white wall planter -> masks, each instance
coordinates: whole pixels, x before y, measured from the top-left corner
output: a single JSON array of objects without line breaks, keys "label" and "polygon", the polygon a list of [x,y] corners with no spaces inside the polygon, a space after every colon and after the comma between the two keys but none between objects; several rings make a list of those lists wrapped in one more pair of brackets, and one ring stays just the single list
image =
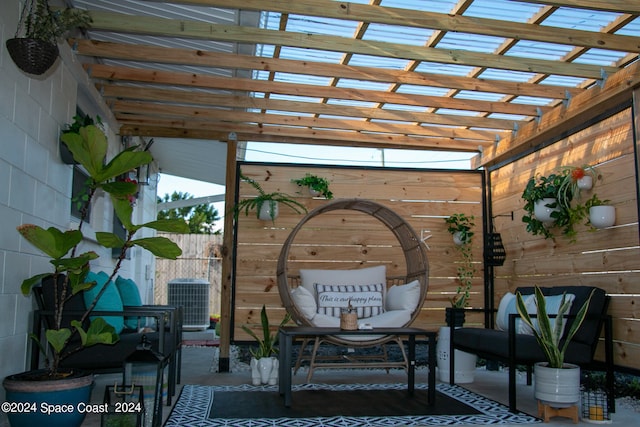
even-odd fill
[{"label": "white wall planter", "polygon": [[[279,211],[279,203],[275,201],[266,200],[262,205],[259,212],[258,217],[260,220],[267,221],[271,221],[275,219],[278,215]],[[273,209],[273,215],[271,214]]]},{"label": "white wall planter", "polygon": [[592,188],[593,184],[593,177],[590,175],[586,175],[578,179],[576,183],[578,188],[581,190],[589,190]]},{"label": "white wall planter", "polygon": [[558,408],[572,406],[580,401],[580,367],[576,365],[565,363],[561,369],[555,368],[549,368],[547,362],[539,362],[534,365],[535,384],[534,385],[534,396],[542,402],[552,407]]},{"label": "white wall planter", "polygon": [[463,238],[463,233],[460,231],[456,231],[453,235],[453,242],[458,246],[464,245],[465,241]]},{"label": "white wall planter", "polygon": [[542,198],[544,199],[537,200],[534,204],[534,214],[536,218],[540,221],[544,223],[550,223],[554,221],[554,218],[551,217],[551,213],[558,211],[558,208],[552,208],[547,206],[558,202],[555,198]]},{"label": "white wall planter", "polygon": [[256,386],[263,384],[276,385],[278,381],[279,360],[274,357],[265,357],[258,359],[252,357],[250,363],[251,370],[252,384]]},{"label": "white wall planter", "polygon": [[600,206],[592,206],[589,210],[589,220],[591,224],[596,228],[604,228],[612,226],[615,224],[615,207],[608,205],[602,205]]},{"label": "white wall planter", "polygon": [[[438,377],[440,381],[448,383],[450,375],[450,364],[449,360],[450,348],[450,327],[440,327],[436,348],[437,357]],[[454,381],[458,384],[470,383],[474,381],[477,358],[476,355],[464,352],[459,350],[455,350],[455,368]]]}]

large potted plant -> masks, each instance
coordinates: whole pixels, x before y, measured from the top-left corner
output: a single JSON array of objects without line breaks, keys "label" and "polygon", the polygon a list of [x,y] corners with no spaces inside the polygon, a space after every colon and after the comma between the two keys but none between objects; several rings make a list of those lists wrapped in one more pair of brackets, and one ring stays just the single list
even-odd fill
[{"label": "large potted plant", "polygon": [[[276,346],[279,336],[278,332],[271,332],[265,305],[263,305],[261,311],[261,321],[262,337],[260,337],[251,329],[247,325],[242,325],[242,329],[258,342],[258,349],[249,349],[252,356],[250,363],[252,380],[253,385],[267,384],[272,385],[277,384],[278,378],[278,369],[279,367],[278,360],[275,356],[279,353]],[[291,319],[288,312],[281,322],[279,326],[286,324]]]},{"label": "large potted plant", "polygon": [[[77,409],[78,400],[88,402],[93,377],[73,370],[61,368],[60,363],[71,354],[85,346],[116,343],[119,338],[114,328],[101,317],[94,318],[90,315],[97,303],[109,286],[104,286],[84,313],[81,320],[68,321],[63,314],[66,306],[73,297],[96,286],[96,282],[87,280],[91,262],[99,257],[95,251],[80,252],[84,237],[82,231],[88,207],[97,192],[103,191],[109,194],[116,214],[127,231],[125,240],[110,232],[95,232],[95,241],[105,248],[120,248],[120,252],[109,280],[112,284],[129,248],[136,246],[151,251],[155,256],[174,259],[181,254],[180,248],[169,239],[162,237],[134,238],[135,233],[144,226],[161,231],[188,232],[188,226],[182,220],[159,220],[140,225],[133,224],[131,219],[133,210],[128,198],[138,190],[134,183],[117,181],[117,177],[141,165],[150,163],[152,159],[149,152],[139,151],[134,147],[121,152],[107,162],[106,158],[108,143],[105,134],[93,124],[65,134],[62,138],[72,153],[76,161],[84,167],[89,177],[78,229],[65,231],[52,227],[45,229],[35,224],[24,224],[18,227],[18,232],[31,244],[50,258],[51,270],[26,279],[21,284],[22,293],[27,297],[34,286],[40,285],[53,296],[54,303],[52,320],[45,332],[46,342],[39,342],[37,337],[32,336],[40,349],[50,348],[52,354],[45,359],[46,365],[44,369],[24,372],[6,377],[3,383],[7,393],[7,401],[33,405],[34,411],[24,410],[8,414],[12,426],[31,426],[35,425],[62,426],[80,425],[85,414]],[[42,405],[59,405],[51,408],[57,413],[48,414],[42,410]],[[73,408],[63,412],[60,408]]]},{"label": "large potted plant", "polygon": [[248,183],[258,192],[257,196],[241,200],[234,206],[234,216],[236,220],[240,212],[244,212],[247,217],[250,211],[255,211],[258,219],[263,220],[271,220],[273,223],[279,212],[279,202],[291,208],[297,213],[307,212],[306,207],[286,193],[278,192],[266,193],[262,188],[259,183],[252,179],[247,177],[240,173],[240,178]]},{"label": "large potted plant", "polygon": [[534,394],[537,399],[554,407],[573,405],[580,400],[580,370],[579,366],[564,362],[564,356],[570,342],[584,321],[591,299],[592,293],[578,311],[566,335],[564,333],[566,317],[571,307],[571,302],[564,293],[562,297],[556,316],[553,320],[548,312],[546,300],[541,290],[536,286],[535,291],[535,321],[531,316],[522,296],[518,291],[516,295],[516,304],[517,310],[522,319],[531,329],[547,360],[548,361],[534,364],[535,381]]},{"label": "large potted plant", "polygon": [[312,196],[322,196],[328,200],[333,198],[333,194],[329,188],[329,181],[325,178],[315,175],[307,173],[303,178],[293,179],[292,182],[300,186],[304,187],[308,187],[309,191]]},{"label": "large potted plant", "polygon": [[38,75],[45,73],[57,59],[59,53],[57,42],[62,36],[70,30],[77,27],[88,27],[91,21],[88,11],[71,8],[60,10],[51,10],[47,0],[25,0],[15,37],[6,41],[7,50],[15,64],[22,70],[28,73]]}]

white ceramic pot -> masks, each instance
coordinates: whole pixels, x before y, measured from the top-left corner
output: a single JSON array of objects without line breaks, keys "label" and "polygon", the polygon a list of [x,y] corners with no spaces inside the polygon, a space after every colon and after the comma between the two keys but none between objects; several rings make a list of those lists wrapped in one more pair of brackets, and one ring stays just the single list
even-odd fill
[{"label": "white ceramic pot", "polygon": [[600,206],[592,206],[589,210],[589,218],[590,222],[594,227],[599,228],[604,228],[612,226],[615,224],[615,207],[608,205],[604,205]]},{"label": "white ceramic pot", "polygon": [[464,245],[465,241],[463,238],[463,233],[460,231],[456,231],[453,235],[453,242],[458,246]]},{"label": "white ceramic pot", "polygon": [[278,381],[278,374],[279,362],[277,358],[273,357],[265,357],[258,359],[252,358],[250,363],[251,371],[252,384],[256,386],[263,384],[276,385]]},{"label": "white ceramic pot", "polygon": [[313,197],[317,197],[320,196],[321,192],[312,188],[313,187],[308,187],[310,195]]},{"label": "white ceramic pot", "polygon": [[[274,202],[267,200],[262,205],[259,212],[258,219],[265,221],[271,221],[277,217],[279,212],[279,206],[278,202]],[[272,206],[273,208],[273,216],[272,213]]]},{"label": "white ceramic pot", "polygon": [[544,199],[537,200],[534,204],[534,214],[536,218],[540,221],[544,223],[550,223],[554,221],[554,218],[551,217],[551,213],[558,211],[558,207],[552,208],[546,205],[552,205],[558,201],[554,198],[542,198]]},{"label": "white ceramic pot", "polygon": [[592,188],[593,182],[593,177],[590,175],[586,175],[581,178],[578,179],[576,183],[578,188],[581,190],[589,190]]},{"label": "white ceramic pot", "polygon": [[549,368],[547,362],[539,362],[534,365],[535,384],[534,385],[534,396],[539,400],[553,407],[559,408],[571,406],[580,401],[580,367],[576,365],[565,363],[563,368]]},{"label": "white ceramic pot", "polygon": [[[450,349],[450,327],[440,327],[436,348],[438,373],[438,377],[440,381],[448,383],[450,374],[450,363],[449,359]],[[455,350],[455,369],[454,380],[456,384],[470,383],[474,381],[475,372],[477,359],[476,355],[464,352],[459,350]]]}]

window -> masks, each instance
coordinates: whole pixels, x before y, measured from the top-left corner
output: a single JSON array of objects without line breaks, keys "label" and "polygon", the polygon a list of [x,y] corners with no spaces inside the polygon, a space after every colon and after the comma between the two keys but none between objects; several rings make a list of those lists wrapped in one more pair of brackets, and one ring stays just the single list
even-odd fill
[{"label": "window", "polygon": [[[88,174],[87,174],[77,166],[74,166],[73,171],[71,203],[71,216],[80,220],[82,216],[81,208],[83,208],[88,194],[87,182],[89,178]],[[90,222],[91,212],[91,205],[87,206],[87,210],[85,218],[85,222]]]}]

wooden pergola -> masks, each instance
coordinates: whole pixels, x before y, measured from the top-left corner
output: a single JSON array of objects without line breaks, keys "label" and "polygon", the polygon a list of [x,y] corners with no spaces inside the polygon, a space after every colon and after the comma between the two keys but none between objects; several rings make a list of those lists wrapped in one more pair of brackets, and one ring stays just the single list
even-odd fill
[{"label": "wooden pergola", "polygon": [[[507,182],[512,176],[500,168],[574,132],[584,124],[601,119],[603,113],[636,103],[640,84],[640,2],[624,0],[580,0],[548,1],[464,0],[436,2],[370,0],[367,4],[324,0],[179,0],[165,1],[72,0],[73,6],[91,11],[92,27],[69,41],[88,76],[108,104],[120,126],[120,134],[172,138],[193,138],[227,142],[227,205],[234,204],[237,142],[249,141],[317,145],[434,150],[473,153],[472,167],[496,173],[491,182]],[[518,188],[514,186],[494,199],[494,214],[513,214]],[[518,251],[544,250],[544,242],[524,243],[514,230],[510,244]],[[223,293],[231,293],[231,258],[225,257]],[[514,266],[497,289],[515,287],[519,270]],[[223,325],[229,328],[229,309],[223,309]],[[232,216],[225,218],[225,230],[233,230]],[[592,160],[598,162],[614,159],[613,155]],[[630,261],[620,268],[638,269]],[[628,217],[627,224],[637,223],[637,218]],[[226,240],[225,246],[229,251],[233,241]],[[221,350],[228,352],[228,341]]]}]

